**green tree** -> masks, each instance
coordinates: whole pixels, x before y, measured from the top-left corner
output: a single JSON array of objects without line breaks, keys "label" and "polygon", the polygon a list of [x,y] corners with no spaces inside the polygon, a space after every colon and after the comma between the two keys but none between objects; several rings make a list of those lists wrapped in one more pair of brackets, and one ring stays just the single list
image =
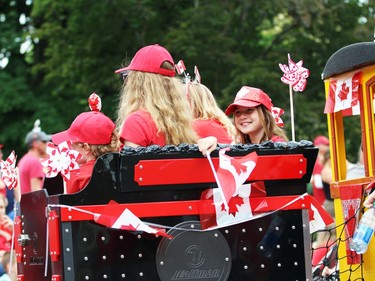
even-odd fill
[{"label": "green tree", "polygon": [[[311,139],[317,134],[327,134],[326,116],[322,113],[325,101],[323,82],[320,76],[328,57],[341,47],[355,42],[372,40],[374,21],[374,0],[365,1],[353,0],[292,0],[270,1],[244,0],[226,1],[208,0],[204,1],[172,0],[153,1],[147,0],[76,0],[62,1],[40,0],[10,1],[0,0],[1,48],[0,55],[9,57],[9,63],[0,73],[0,99],[2,135],[1,141],[18,150],[23,150],[23,139],[37,117],[42,120],[42,128],[50,133],[65,129],[79,112],[88,110],[87,97],[95,90],[103,99],[103,112],[114,118],[118,94],[121,83],[113,71],[129,62],[136,51],[144,45],[157,43],[169,49],[176,61],[183,59],[192,76],[194,64],[198,66],[202,77],[202,82],[212,89],[223,109],[230,103],[242,85],[250,85],[261,88],[271,95],[275,106],[283,108],[286,112],[283,118],[290,137],[290,119],[288,86],[280,82],[281,73],[278,63],[287,63],[288,52],[294,61],[304,60],[304,66],[310,70],[307,87],[304,93],[294,93],[296,139]],[[25,53],[18,52],[23,42],[31,42],[30,51]],[[20,18],[27,19],[20,23]]]}]

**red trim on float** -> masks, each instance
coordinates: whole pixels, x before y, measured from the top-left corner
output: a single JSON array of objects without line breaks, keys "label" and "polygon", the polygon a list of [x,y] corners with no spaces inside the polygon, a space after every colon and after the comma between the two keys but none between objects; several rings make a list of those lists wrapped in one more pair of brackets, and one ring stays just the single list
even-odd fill
[{"label": "red trim on float", "polygon": [[[187,158],[183,159],[166,159],[144,160],[140,160],[138,164],[134,166],[134,180],[140,186],[179,184],[210,183],[215,181],[213,174],[208,161],[204,158]],[[298,179],[302,178],[306,173],[307,159],[301,154],[295,154],[291,155],[259,155],[256,166],[248,179],[249,181],[254,180],[271,180]],[[213,158],[212,160],[215,170],[219,164],[219,158]],[[198,166],[200,173],[196,173]],[[235,158],[242,158],[240,157],[232,157]]]},{"label": "red trim on float", "polygon": [[[146,203],[117,204],[112,207],[117,210],[123,210],[128,209],[135,215],[140,218],[162,217],[173,216],[215,214],[215,209],[212,200],[193,200],[189,201],[156,202]],[[310,201],[307,197],[303,199],[299,196],[261,197],[250,198],[250,205],[252,208],[253,213],[260,213],[279,210],[289,210],[306,209],[310,208]],[[91,205],[87,206],[74,206],[74,208],[66,208],[62,207],[60,211],[61,215],[61,222],[67,222],[76,221],[93,220],[93,213],[100,214],[107,205]],[[291,203],[294,199],[295,202]]]},{"label": "red trim on float", "polygon": [[49,238],[49,250],[50,252],[51,260],[55,262],[59,261],[60,257],[60,251],[61,247],[60,242],[59,219],[59,218],[56,211],[54,210],[53,210],[49,212],[48,220]]}]

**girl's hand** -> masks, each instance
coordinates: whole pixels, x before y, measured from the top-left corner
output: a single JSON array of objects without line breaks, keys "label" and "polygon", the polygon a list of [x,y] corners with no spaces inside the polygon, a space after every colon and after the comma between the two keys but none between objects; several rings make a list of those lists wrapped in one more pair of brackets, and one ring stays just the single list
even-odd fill
[{"label": "girl's hand", "polygon": [[373,206],[375,199],[375,192],[373,192],[369,194],[363,204],[365,206],[363,207],[370,208],[375,207]]},{"label": "girl's hand", "polygon": [[4,228],[13,229],[13,222],[9,216],[7,215],[2,215],[1,218],[1,224]]},{"label": "girl's hand", "polygon": [[209,154],[214,150],[216,149],[217,145],[217,138],[212,136],[208,137],[199,139],[197,144],[200,152],[205,156],[208,154]]}]

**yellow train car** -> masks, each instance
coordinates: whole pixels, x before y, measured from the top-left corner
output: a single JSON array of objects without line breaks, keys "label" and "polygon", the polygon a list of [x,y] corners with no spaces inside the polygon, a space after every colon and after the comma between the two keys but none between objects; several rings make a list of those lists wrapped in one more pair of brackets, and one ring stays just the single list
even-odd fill
[{"label": "yellow train car", "polygon": [[[339,264],[340,280],[375,280],[375,268],[373,264],[375,260],[375,239],[372,240],[368,250],[365,254],[359,255],[350,250],[350,242],[359,219],[363,213],[363,199],[370,190],[372,184],[375,180],[375,133],[374,106],[375,84],[375,42],[362,42],[343,47],[334,53],[326,63],[322,76],[325,86],[326,99],[325,112],[327,116],[332,172],[332,181],[330,185],[331,196],[334,200]],[[346,123],[347,118],[357,118],[361,131],[361,146],[363,154],[363,165],[354,176],[348,176],[347,143],[354,141],[346,139],[344,130],[350,130]]]}]

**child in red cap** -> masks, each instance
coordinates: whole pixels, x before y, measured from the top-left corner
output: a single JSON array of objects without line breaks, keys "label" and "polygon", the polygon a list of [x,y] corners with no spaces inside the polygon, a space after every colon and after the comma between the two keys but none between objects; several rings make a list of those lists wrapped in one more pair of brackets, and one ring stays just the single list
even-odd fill
[{"label": "child in red cap", "polygon": [[116,131],[114,122],[104,114],[98,111],[91,111],[79,114],[72,123],[68,130],[52,135],[52,141],[57,145],[65,141],[69,141],[72,142],[72,148],[80,153],[82,156],[79,161],[80,169],[76,171],[71,172],[69,181],[67,182],[66,189],[67,193],[74,193],[79,191],[85,187],[90,180],[95,162],[98,157],[106,153],[119,151],[119,139]]},{"label": "child in red cap", "polygon": [[265,141],[280,142],[284,142],[288,140],[283,129],[277,126],[274,118],[272,114],[272,109],[273,105],[269,96],[260,89],[247,86],[243,86],[237,94],[233,103],[229,105],[225,112],[228,116],[233,113],[235,125],[239,136],[238,143],[248,143],[259,144]]},{"label": "child in red cap", "polygon": [[167,50],[158,44],[143,47],[136,53],[129,66],[120,69],[114,72],[123,76],[124,81],[120,95],[120,100],[117,112],[117,123],[120,133],[120,139],[124,146],[128,146],[132,147],[156,145],[162,146],[169,145],[178,145],[184,143],[194,144],[197,143],[200,150],[204,155],[216,149],[216,138],[211,136],[205,138],[199,139],[193,128],[193,118],[189,104],[181,80],[175,77],[175,66],[173,58]]},{"label": "child in red cap", "polygon": [[162,146],[167,145],[178,145],[182,143],[197,143],[197,138],[192,125],[193,120],[187,99],[183,89],[182,81],[175,77],[175,66],[173,58],[167,50],[158,44],[143,47],[136,53],[129,66],[120,69],[115,72],[125,77],[120,96],[120,100],[117,112],[117,123],[120,133],[120,138],[124,145],[130,147],[157,145]]}]

